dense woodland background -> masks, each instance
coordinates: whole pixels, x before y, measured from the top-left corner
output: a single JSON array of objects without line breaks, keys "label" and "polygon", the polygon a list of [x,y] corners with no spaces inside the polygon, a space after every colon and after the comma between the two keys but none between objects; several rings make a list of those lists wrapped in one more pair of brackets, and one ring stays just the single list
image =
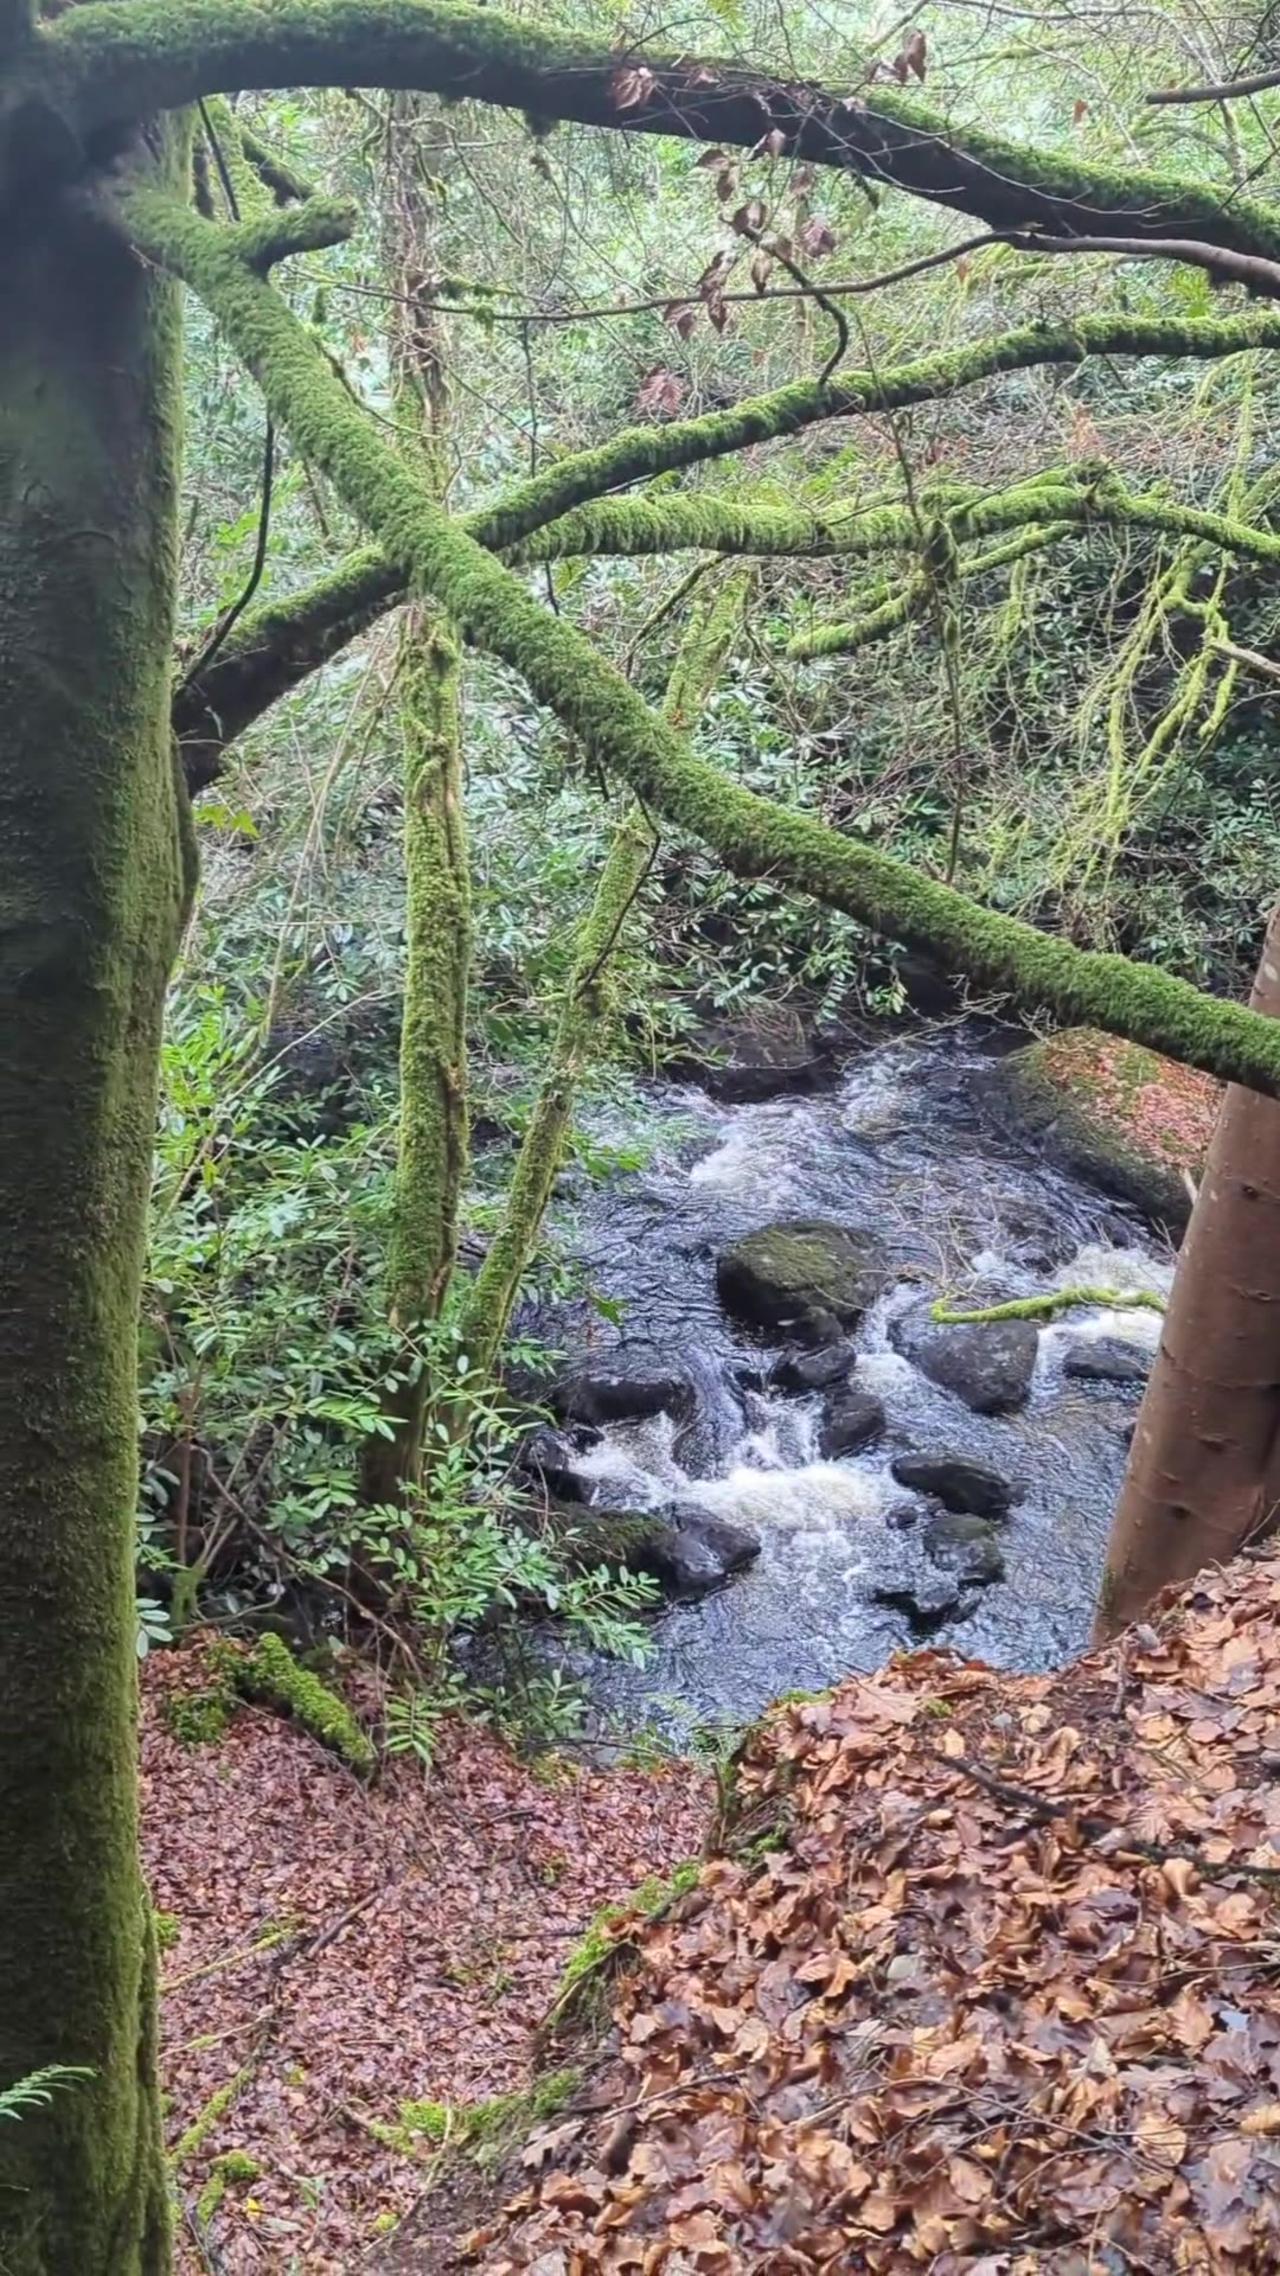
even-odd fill
[{"label": "dense woodland background", "polygon": [[[173,1478],[199,1446],[198,1502],[229,1588],[290,1584],[300,1573],[344,1571],[356,1535],[357,1454],[393,1358],[384,1288],[404,946],[402,649],[393,617],[251,729],[196,807],[205,881],[170,1010],[146,1335],[144,1554],[162,1568],[172,1553]],[[243,98],[237,112],[305,178],[356,198],[363,221],[349,245],[290,264],[284,289],[382,423],[396,425],[393,349],[405,285],[395,218],[410,197],[438,320],[445,496],[456,511],[635,422],[699,414],[831,362],[882,369],[1024,323],[1059,323],[1107,305],[1177,319],[1227,312],[1245,297],[1190,266],[1018,253],[919,201],[764,152],[721,154],[402,96]],[[964,579],[945,626],[927,603],[845,655],[801,662],[787,646],[825,620],[868,617],[911,582],[906,566],[787,559],[751,567],[740,623],[696,734],[699,747],[730,774],[943,875],[979,897],[1088,946],[1119,948],[1220,993],[1241,994],[1256,960],[1280,847],[1269,684],[1221,653],[1222,640],[1269,652],[1279,613],[1271,573],[1156,530],[1082,525],[1051,546]],[[1132,491],[1268,522],[1276,410],[1273,358],[1261,350],[1206,364],[1108,362],[1019,372],[888,417],[831,423],[684,477],[685,494],[790,506],[931,499],[942,485],[1006,487],[1049,470],[1117,472]],[[464,1212],[471,1257],[491,1232],[620,801],[503,668],[469,655],[462,699],[476,935],[469,1025],[476,1147]],[[923,982],[918,962],[812,902],[729,877],[695,847],[665,838],[619,939],[617,1004],[590,1084],[618,1100],[618,1145],[575,1136],[575,1177],[605,1177],[646,1150],[645,1078],[688,1053],[691,1032],[714,1015],[789,999],[823,1020],[902,1013]],[[1150,86],[1202,72],[1249,29],[1179,11],[948,7],[919,11],[929,98],[944,109],[1095,160],[1257,186],[1272,159],[1265,100],[1190,110],[1143,107]],[[197,312],[190,341],[183,648],[190,659],[245,588],[267,520],[258,602],[304,586],[358,538],[327,484],[276,438],[269,518],[262,513],[263,415],[254,390]],[[547,562],[532,584],[657,699],[692,602],[691,556]],[[758,13],[726,5],[661,27],[664,41],[789,55],[795,71],[853,84],[906,51],[872,11]],[[731,219],[753,197],[788,234],[804,285],[752,252]],[[572,28],[642,43],[650,26],[604,8]],[[905,280],[819,306],[814,291],[904,269]],[[168,1580],[148,1590],[149,1632],[167,1633]],[[567,1269],[550,1234],[539,1266],[544,1289]],[[505,1455],[500,1428],[483,1455],[496,1479]]]},{"label": "dense woodland background", "polygon": [[[0,1782],[0,2260],[18,2276],[327,2271],[847,2269],[1248,2276],[1280,2255],[1276,1581],[1257,1539],[1280,1503],[1280,1405],[1271,1323],[1280,1282],[1277,1000],[1280,698],[1279,27],[1258,0],[929,0],[919,7],[706,0],[677,15],[586,0],[439,17],[426,0],[275,2],[0,4],[0,1373]],[[1201,1197],[1177,1187],[1162,1272],[1192,1214],[1132,1457],[1111,1431],[1121,1494],[1099,1626],[1142,1615],[1103,1659],[1008,1678],[926,1650],[738,1727],[601,1742],[570,1670],[647,1658],[656,1579],[531,1457],[563,1323],[609,1347],[629,1323],[580,1230],[670,1134],[677,1086],[750,1027],[820,1039],[827,1065],[934,1020],[1003,1044],[1051,1034],[1055,1007],[1197,1069],[1168,1112],[1206,1131],[1230,1081]],[[280,658],[290,601],[376,542],[413,600],[377,613],[270,707],[222,696]],[[544,501],[504,546],[511,490],[631,432],[622,542],[607,499],[566,518]],[[796,383],[805,400],[757,419],[775,439],[662,467],[662,432]],[[161,990],[181,930],[165,1015],[141,1316],[135,1646],[132,1337]],[[185,346],[177,656],[168,648],[179,279]],[[1019,1287],[1024,1377],[1029,1400],[1039,1322],[1117,1293]],[[802,1332],[849,1386],[864,1296]],[[709,86],[738,141],[707,146],[677,112]],[[1171,1604],[1156,1590],[1246,1541],[1253,1556]],[[459,76],[487,101],[377,86]],[[600,124],[507,108],[515,88]],[[832,415],[852,375],[882,408]],[[202,876],[182,931],[190,817]]]}]

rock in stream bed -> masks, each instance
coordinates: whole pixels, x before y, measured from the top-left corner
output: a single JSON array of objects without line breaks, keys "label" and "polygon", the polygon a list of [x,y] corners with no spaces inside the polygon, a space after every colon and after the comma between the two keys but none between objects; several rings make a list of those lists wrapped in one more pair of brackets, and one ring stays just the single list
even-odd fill
[{"label": "rock in stream bed", "polygon": [[715,1283],[723,1306],[732,1318],[751,1328],[787,1335],[807,1345],[824,1345],[839,1337],[840,1330],[855,1327],[885,1285],[885,1263],[876,1240],[868,1233],[825,1220],[793,1218],[748,1233],[718,1256]]}]

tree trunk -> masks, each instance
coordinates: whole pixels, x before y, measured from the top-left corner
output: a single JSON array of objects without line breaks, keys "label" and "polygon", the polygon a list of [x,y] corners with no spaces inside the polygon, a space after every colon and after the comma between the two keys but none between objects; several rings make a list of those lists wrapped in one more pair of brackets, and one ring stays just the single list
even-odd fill
[{"label": "tree trunk", "polygon": [[[580,935],[544,1078],[514,1169],[502,1221],[475,1281],[460,1305],[459,1339],[474,1370],[483,1377],[492,1369],[524,1277],[535,1254],[543,1221],[570,1134],[576,1092],[601,1044],[600,1031],[614,1005],[610,967],[655,851],[655,832],[640,801],[630,805],[614,835]],[[679,645],[664,700],[663,718],[679,731],[692,731],[715,685],[741,616],[750,576],[739,572],[725,581],[709,605],[699,596]]]},{"label": "tree trunk", "polygon": [[[1226,1092],[1178,1266],[1158,1354],[1138,1419],[1129,1464],[1113,1526],[1096,1621],[1100,1640],[1139,1615],[1165,1584],[1187,1579],[1207,1563],[1229,1558],[1270,1520],[1280,1489],[1280,1103],[1233,1084]],[[1250,1000],[1254,1011],[1280,1018],[1280,915],[1272,917]]]},{"label": "tree trunk", "polygon": [[[164,991],[194,881],[193,837],[178,783],[168,719],[180,422],[178,296],[69,195],[9,225],[0,252],[0,1247],[0,2084],[52,2063],[91,2067],[92,2081],[57,2091],[51,2107],[0,2128],[0,2266],[7,2276],[158,2276],[170,2266],[169,2217],[154,2047],[154,1939],[138,1860],[133,1555],[137,1459],[136,1339]],[[127,164],[177,183],[185,176],[186,134],[175,125],[139,144]]]},{"label": "tree trunk", "polygon": [[[438,1319],[452,1276],[469,1145],[466,1022],[471,940],[470,889],[462,753],[459,644],[446,617],[431,604],[416,603],[404,613],[398,682],[403,749],[406,963],[401,1031],[398,1155],[387,1269],[390,1318],[403,1340],[401,1361],[415,1371],[389,1400],[390,1437],[370,1437],[362,1453],[361,1488],[366,1503],[393,1503],[419,1474],[431,1389],[419,1332]],[[441,497],[447,485],[448,394],[445,369],[446,342],[431,273],[433,184],[444,151],[437,103],[411,93],[392,97],[387,133],[388,267],[398,297],[391,349],[398,419],[424,480]]]},{"label": "tree trunk", "polygon": [[[391,1322],[403,1338],[403,1358],[412,1361],[419,1332],[437,1318],[449,1285],[456,1252],[458,1213],[468,1154],[466,1012],[470,933],[469,881],[462,779],[458,644],[445,618],[431,609],[415,608],[406,617],[401,667],[404,769],[407,948],[401,1034],[398,1154],[387,1267]],[[393,1437],[369,1437],[362,1457],[362,1495],[368,1503],[393,1503],[419,1472],[431,1384],[419,1352],[417,1372],[389,1397]]]}]

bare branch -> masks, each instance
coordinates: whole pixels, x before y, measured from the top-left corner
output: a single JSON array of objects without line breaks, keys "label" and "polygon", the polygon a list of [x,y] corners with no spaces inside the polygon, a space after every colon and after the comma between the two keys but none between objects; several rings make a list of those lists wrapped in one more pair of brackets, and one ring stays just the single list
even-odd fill
[{"label": "bare branch", "polygon": [[1165,106],[1221,103],[1258,94],[1280,85],[1280,69],[1273,69],[1232,81],[1148,92],[1144,100],[1150,105]]},{"label": "bare branch", "polygon": [[1009,232],[1003,240],[1024,253],[1067,254],[1105,254],[1114,257],[1169,259],[1201,268],[1226,281],[1240,282],[1264,297],[1280,297],[1280,262],[1188,239],[1148,239],[1105,236],[1053,236],[1039,232]]}]

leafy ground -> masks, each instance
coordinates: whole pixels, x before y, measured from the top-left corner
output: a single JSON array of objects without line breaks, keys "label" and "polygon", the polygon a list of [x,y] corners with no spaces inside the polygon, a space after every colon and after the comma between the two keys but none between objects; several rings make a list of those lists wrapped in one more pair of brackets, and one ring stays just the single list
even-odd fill
[{"label": "leafy ground", "polygon": [[152,1895],[170,1941],[163,1958],[163,2064],[173,2145],[224,2095],[202,2140],[181,2155],[177,2178],[184,2209],[182,2275],[338,2276],[359,2264],[372,2241],[421,2196],[433,2153],[425,2140],[413,2155],[388,2147],[371,2128],[395,2123],[404,2100],[470,2104],[528,2082],[533,2030],[547,2010],[569,1951],[600,1904],[699,1848],[707,1823],[706,1782],[698,1771],[534,1771],[481,1729],[450,1728],[431,1774],[409,1760],[390,1765],[370,1789],[305,1734],[263,1709],[242,1708],[219,1743],[190,1746],[170,1733],[164,1698],[191,1690],[193,1654],[153,1654],[143,1681],[144,1838]]},{"label": "leafy ground", "polygon": [[1203,1577],[1186,1598],[1106,1651],[1049,1678],[1011,1677],[925,1651],[817,1701],[781,1706],[748,1744],[729,1845],[661,1922],[618,1928],[638,1946],[639,1964],[617,1975],[613,2028],[589,2107],[563,2113],[527,2146],[506,2211],[459,2246],[446,2265],[500,2276],[632,2271],[659,2276],[930,2270],[933,2276],[1155,2276],[1273,2270],[1280,2258],[1280,1563],[1267,1558]]}]

